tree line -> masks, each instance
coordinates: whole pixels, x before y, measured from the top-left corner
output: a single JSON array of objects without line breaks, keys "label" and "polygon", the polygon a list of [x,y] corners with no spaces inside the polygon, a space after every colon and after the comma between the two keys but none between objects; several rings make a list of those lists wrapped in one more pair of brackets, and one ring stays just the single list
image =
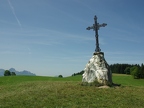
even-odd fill
[{"label": "tree line", "polygon": [[72,74],[72,76],[81,75],[85,72],[84,71],[83,69],[82,71]]},{"label": "tree line", "polygon": [[5,76],[16,76],[16,73],[14,72],[10,72],[9,70],[5,70],[4,75]]},{"label": "tree line", "polygon": [[[126,74],[131,75],[134,77],[132,78],[139,79],[144,79],[144,64],[142,63],[141,65],[137,64],[122,64],[116,63],[118,64],[112,64],[111,63],[110,68],[112,72],[113,73],[122,74]],[[77,73],[72,74],[72,76],[81,75],[84,73],[84,70],[81,71]]]},{"label": "tree line", "polygon": [[140,79],[144,78],[144,67],[143,62],[141,65],[137,64],[117,64],[119,63],[115,64],[110,65],[110,66],[112,73],[124,74],[128,74],[131,75],[136,79]]}]

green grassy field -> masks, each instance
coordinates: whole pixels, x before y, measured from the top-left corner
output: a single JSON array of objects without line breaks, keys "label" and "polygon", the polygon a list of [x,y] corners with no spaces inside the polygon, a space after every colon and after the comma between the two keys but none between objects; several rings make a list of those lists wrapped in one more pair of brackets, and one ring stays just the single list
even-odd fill
[{"label": "green grassy field", "polygon": [[130,75],[125,75],[113,74],[113,82],[115,83],[122,84],[122,86],[121,87],[101,88],[102,89],[92,86],[81,86],[81,81],[82,77],[80,76],[69,77],[63,78],[50,77],[30,76],[20,76],[4,77],[0,77],[0,108],[144,108],[144,80],[133,79]]}]

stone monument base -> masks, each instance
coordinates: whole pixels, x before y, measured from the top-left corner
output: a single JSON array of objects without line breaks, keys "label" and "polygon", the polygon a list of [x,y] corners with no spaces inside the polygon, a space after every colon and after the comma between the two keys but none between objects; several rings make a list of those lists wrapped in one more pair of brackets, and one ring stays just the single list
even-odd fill
[{"label": "stone monument base", "polygon": [[89,83],[87,84],[97,83],[99,85],[110,85],[114,84],[112,82],[112,74],[109,66],[104,57],[104,53],[102,52],[94,52],[92,57],[86,65],[85,69],[84,70],[84,74],[82,76],[82,83]]}]

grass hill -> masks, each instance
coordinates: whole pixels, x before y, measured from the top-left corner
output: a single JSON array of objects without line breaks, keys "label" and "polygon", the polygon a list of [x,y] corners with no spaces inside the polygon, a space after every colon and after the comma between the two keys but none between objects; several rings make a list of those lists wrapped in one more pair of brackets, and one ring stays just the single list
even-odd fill
[{"label": "grass hill", "polygon": [[52,77],[30,76],[16,76],[0,77],[0,108],[104,108],[102,107],[111,108],[143,108],[144,106],[143,101],[144,103],[144,80],[142,79],[140,80],[134,79],[130,76],[129,75],[125,75],[113,74],[113,82],[116,83],[122,84],[122,86],[117,88],[112,87],[112,88],[103,89],[97,88],[93,86],[81,86],[81,81],[82,77],[80,76],[67,77],[63,78]]}]

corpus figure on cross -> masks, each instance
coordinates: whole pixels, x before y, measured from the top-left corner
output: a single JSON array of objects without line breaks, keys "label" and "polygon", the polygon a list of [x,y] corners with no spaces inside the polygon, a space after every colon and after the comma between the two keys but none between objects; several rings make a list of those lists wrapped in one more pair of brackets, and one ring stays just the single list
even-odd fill
[{"label": "corpus figure on cross", "polygon": [[101,24],[97,23],[97,16],[94,16],[94,22],[93,26],[87,28],[87,30],[93,29],[95,31],[96,43],[96,47],[95,52],[100,52],[101,50],[99,46],[98,33],[99,28],[102,27],[104,27],[108,24],[105,23]]}]

